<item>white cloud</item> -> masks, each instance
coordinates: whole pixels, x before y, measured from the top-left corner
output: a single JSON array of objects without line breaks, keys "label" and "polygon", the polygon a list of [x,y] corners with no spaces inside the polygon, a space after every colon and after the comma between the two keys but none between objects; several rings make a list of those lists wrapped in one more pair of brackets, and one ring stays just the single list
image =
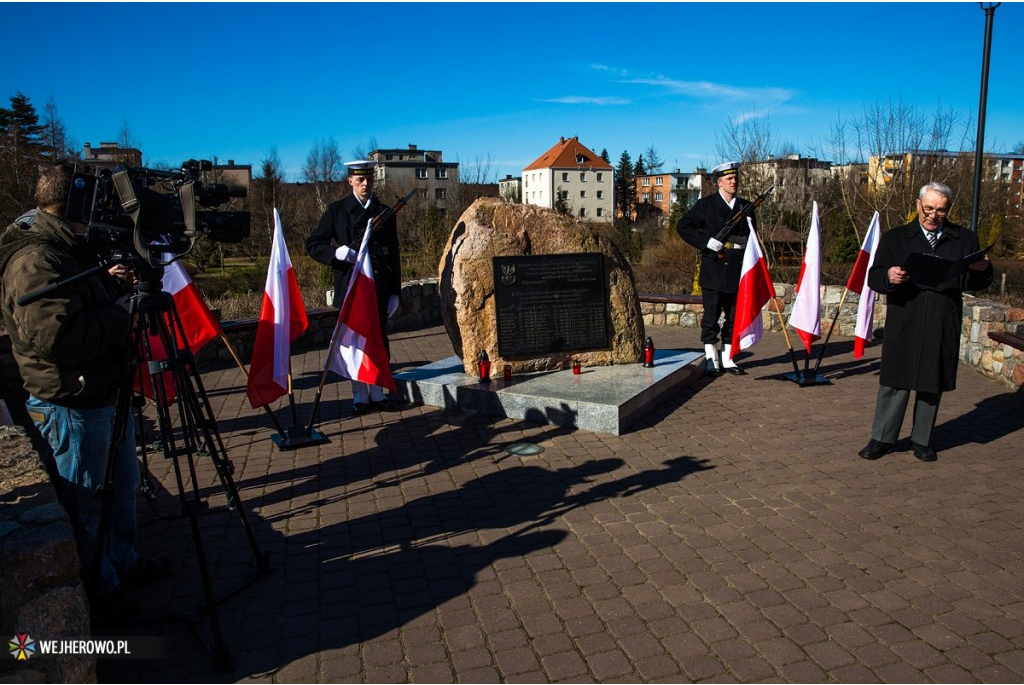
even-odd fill
[{"label": "white cloud", "polygon": [[547,99],[539,99],[538,101],[543,102],[563,104],[589,104],[601,106],[618,105],[623,105],[630,104],[630,100],[626,98],[614,97],[574,96],[564,96],[562,97]]}]

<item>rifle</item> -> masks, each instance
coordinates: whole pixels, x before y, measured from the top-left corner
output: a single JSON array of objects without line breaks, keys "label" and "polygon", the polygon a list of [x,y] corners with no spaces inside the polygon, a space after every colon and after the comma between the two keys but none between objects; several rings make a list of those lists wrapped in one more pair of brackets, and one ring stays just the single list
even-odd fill
[{"label": "rifle", "polygon": [[417,191],[413,188],[405,197],[399,198],[394,206],[385,208],[380,214],[370,220],[377,226],[381,225],[393,215],[398,213],[413,198]]},{"label": "rifle", "polygon": [[[746,218],[747,214],[761,205],[774,188],[774,184],[755,198],[754,201],[747,204],[741,209],[739,213],[735,214],[726,224],[713,238],[719,242],[724,242],[726,237],[739,225],[742,220]],[[717,253],[719,258],[724,257],[724,250]]]}]

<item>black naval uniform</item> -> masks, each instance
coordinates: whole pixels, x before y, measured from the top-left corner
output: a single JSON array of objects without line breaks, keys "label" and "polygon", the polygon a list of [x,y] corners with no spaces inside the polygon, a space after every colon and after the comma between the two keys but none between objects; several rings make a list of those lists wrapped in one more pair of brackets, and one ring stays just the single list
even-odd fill
[{"label": "black naval uniform", "polygon": [[[720,333],[723,344],[731,344],[735,315],[736,299],[741,271],[744,249],[750,233],[746,219],[742,220],[732,233],[723,240],[726,245],[722,258],[706,247],[710,238],[715,238],[732,217],[749,204],[747,200],[737,197],[731,209],[718,191],[714,194],[700,199],[682,218],[677,227],[678,234],[689,244],[700,250],[702,258],[699,284],[701,288],[704,308],[701,324],[701,339],[704,344],[716,344]],[[723,325],[719,327],[718,320],[724,311],[725,315]],[[749,212],[752,219],[756,228],[754,213]]]},{"label": "black naval uniform", "polygon": [[[345,245],[357,253],[368,221],[386,209],[373,194],[365,210],[354,194],[330,204],[313,232],[306,241],[306,252],[317,262],[330,266],[334,273],[334,306],[340,308],[354,264],[334,258],[337,247]],[[391,295],[400,296],[401,288],[400,257],[396,218],[393,214],[382,226],[375,226],[368,246],[370,262],[373,270],[382,335],[386,330],[388,300]],[[385,333],[384,338],[386,347],[389,342]]]}]

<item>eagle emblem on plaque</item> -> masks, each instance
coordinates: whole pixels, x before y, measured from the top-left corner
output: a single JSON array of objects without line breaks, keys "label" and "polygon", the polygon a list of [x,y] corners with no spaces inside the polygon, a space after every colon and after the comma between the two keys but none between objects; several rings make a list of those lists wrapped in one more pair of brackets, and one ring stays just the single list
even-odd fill
[{"label": "eagle emblem on plaque", "polygon": [[506,285],[513,285],[516,281],[516,267],[512,264],[503,264],[501,267],[502,274],[501,275],[502,283]]}]

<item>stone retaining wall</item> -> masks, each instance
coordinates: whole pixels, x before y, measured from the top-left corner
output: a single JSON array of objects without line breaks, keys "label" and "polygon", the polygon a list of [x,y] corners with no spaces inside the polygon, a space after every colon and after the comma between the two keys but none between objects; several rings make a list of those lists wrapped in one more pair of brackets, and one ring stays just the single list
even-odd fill
[{"label": "stone retaining wall", "polygon": [[[961,341],[961,361],[975,370],[1012,388],[1019,389],[1024,385],[1024,352],[990,339],[988,332],[1024,333],[1024,309],[1009,306],[987,299],[965,296],[963,327]],[[645,325],[698,327],[703,310],[700,296],[640,295]],[[835,335],[851,336],[855,334],[858,295],[850,292],[843,301],[845,288],[841,286],[823,286],[821,295],[822,309],[822,339],[826,336],[835,318]],[[781,310],[783,320],[788,321],[793,305],[795,286],[786,284],[776,284],[776,302]],[[770,302],[761,313],[765,330],[781,331],[782,326],[774,304]],[[884,332],[885,312],[885,297],[881,296],[876,299],[874,310],[874,327],[879,343]]]}]

